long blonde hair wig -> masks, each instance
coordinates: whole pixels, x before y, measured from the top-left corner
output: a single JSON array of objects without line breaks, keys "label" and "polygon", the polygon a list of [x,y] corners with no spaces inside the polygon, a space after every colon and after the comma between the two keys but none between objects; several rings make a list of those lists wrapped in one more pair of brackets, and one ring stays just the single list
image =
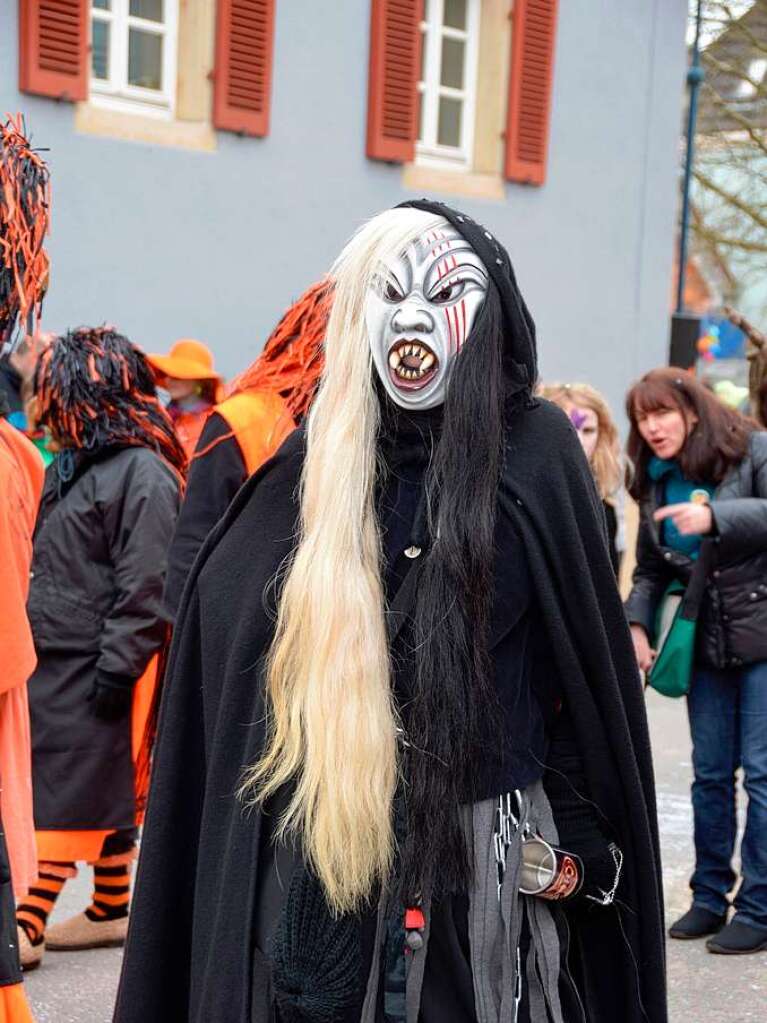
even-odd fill
[{"label": "long blonde hair wig", "polygon": [[564,384],[560,383],[550,383],[539,388],[538,394],[565,409],[570,405],[590,409],[596,414],[598,423],[598,440],[591,462],[591,467],[601,498],[607,500],[614,496],[620,486],[623,472],[619,434],[608,405],[602,394],[590,385],[583,383]]},{"label": "long blonde hair wig", "polygon": [[321,881],[331,908],[340,913],[354,910],[368,897],[374,884],[388,878],[394,855],[392,803],[398,777],[397,720],[391,692],[389,654],[381,571],[382,549],[374,506],[379,409],[364,311],[369,288],[374,287],[382,264],[400,253],[421,234],[444,223],[441,217],[409,208],[383,212],[363,225],[344,249],[329,274],[336,288],[325,340],[325,370],[309,417],[300,499],[300,535],[282,587],[267,674],[267,745],[261,758],[247,773],[243,789],[261,803],[286,784],[291,786],[291,799],[279,823],[278,836],[299,838],[305,859]]}]

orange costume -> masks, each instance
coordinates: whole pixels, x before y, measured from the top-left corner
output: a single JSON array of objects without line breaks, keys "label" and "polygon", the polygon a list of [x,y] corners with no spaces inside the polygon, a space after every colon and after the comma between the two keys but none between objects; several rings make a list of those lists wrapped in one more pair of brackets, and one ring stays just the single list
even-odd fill
[{"label": "orange costume", "polygon": [[0,648],[3,654],[3,667],[0,676],[0,778],[2,782],[1,809],[16,896],[23,894],[37,875],[32,804],[31,771],[31,752],[27,682],[36,665],[36,655],[26,609],[32,551],[32,538],[44,477],[43,463],[35,447],[18,431],[0,418],[0,602]]},{"label": "orange costume", "polygon": [[307,413],[315,393],[323,363],[322,345],[332,297],[330,285],[324,280],[311,286],[285,313],[268,339],[261,356],[231,384],[228,398],[212,408],[190,465],[187,492],[178,520],[169,555],[164,604],[169,615],[175,617],[189,570],[205,538],[224,512],[240,487],[277,449]]},{"label": "orange costume", "polygon": [[194,393],[176,401],[172,394],[168,410],[187,458],[191,459],[211,408],[221,398],[222,378],[214,369],[212,354],[205,344],[193,339],[182,339],[175,342],[167,355],[153,353],[145,356],[153,369],[158,387],[169,388],[175,380],[196,385]]},{"label": "orange costume", "polygon": [[[4,419],[0,419],[0,649],[3,655],[3,667],[0,673],[0,778],[2,785],[0,808],[14,891],[17,897],[23,895],[38,875],[34,831],[31,776],[31,750],[27,682],[37,662],[26,606],[32,551],[32,538],[44,475],[43,463],[35,447]],[[22,987],[17,983],[0,987],[0,1023],[33,1023]],[[13,900],[10,896],[5,902],[12,908]]]}]

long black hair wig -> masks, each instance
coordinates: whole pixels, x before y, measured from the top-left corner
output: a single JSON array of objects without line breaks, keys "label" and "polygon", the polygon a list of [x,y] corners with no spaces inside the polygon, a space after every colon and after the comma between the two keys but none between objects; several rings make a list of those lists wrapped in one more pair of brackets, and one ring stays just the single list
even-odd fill
[{"label": "long black hair wig", "polygon": [[458,891],[466,887],[470,864],[460,818],[460,804],[471,800],[477,751],[488,742],[498,741],[497,702],[491,681],[488,637],[493,585],[494,545],[497,495],[504,454],[504,419],[509,401],[508,375],[504,370],[502,307],[492,279],[468,340],[454,361],[446,396],[441,435],[425,480],[430,546],[419,577],[414,617],[413,690],[408,710],[405,766],[406,837],[401,862],[403,896],[411,904],[426,890]]}]

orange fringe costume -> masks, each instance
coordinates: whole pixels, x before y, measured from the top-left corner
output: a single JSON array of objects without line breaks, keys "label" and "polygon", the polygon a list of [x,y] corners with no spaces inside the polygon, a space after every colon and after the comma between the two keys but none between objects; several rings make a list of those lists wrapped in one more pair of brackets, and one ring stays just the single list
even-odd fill
[{"label": "orange fringe costume", "polygon": [[[40,355],[34,376],[39,422],[48,427],[60,450],[49,474],[43,498],[43,519],[35,538],[35,578],[31,585],[30,615],[38,643],[38,665],[33,678],[33,731],[36,833],[40,880],[18,907],[17,919],[34,951],[48,935],[47,919],[67,878],[75,875],[77,862],[94,863],[95,886],[92,904],[80,915],[92,922],[127,918],[131,862],[135,857],[135,826],[141,823],[147,791],[157,685],[162,655],[153,652],[166,647],[157,584],[184,481],[186,458],[168,415],[157,399],[152,372],[142,352],[111,327],[82,327],[52,341]],[[103,630],[98,647],[62,648],[64,633],[57,626],[51,639],[47,618],[68,576],[67,557],[102,567],[77,578],[72,606],[97,613]],[[75,780],[73,765],[64,776],[58,767],[58,729],[73,748],[88,754]],[[107,628],[110,614],[109,585],[126,602],[124,636],[119,630],[119,612]],[[104,808],[104,792],[115,792],[119,808],[114,814]],[[50,948],[91,946],[54,944],[54,933],[67,925],[52,925]],[[88,528],[72,531],[73,518],[87,516]],[[22,946],[29,968],[40,961]],[[94,510],[93,492],[103,504],[103,513]],[[87,469],[94,491],[81,484]],[[80,690],[91,679],[94,687],[86,697]],[[112,558],[113,580],[102,566]],[[105,738],[113,733],[117,759]],[[63,690],[78,696],[61,699]]]},{"label": "orange fringe costume", "polygon": [[231,383],[227,399],[212,408],[191,463],[186,496],[180,512],[169,554],[164,603],[169,616],[175,616],[191,566],[205,539],[246,479],[274,454],[298,422],[305,417],[315,394],[324,362],[323,345],[332,299],[332,284],[323,280],[312,285],[285,313],[268,339],[259,358]]},{"label": "orange fringe costume", "polygon": [[223,440],[233,435],[239,446],[249,476],[272,455],[295,426],[307,413],[315,394],[324,363],[322,346],[332,301],[332,284],[326,279],[310,286],[281,318],[255,362],[231,382],[228,391],[228,397],[213,409],[230,425],[231,433],[219,438],[195,453],[194,458],[202,457]]},{"label": "orange fringe costume", "polygon": [[[31,539],[42,483],[42,465],[35,449],[3,421],[0,426],[2,464],[2,562],[0,631],[4,665],[0,715],[0,758],[3,823],[18,889],[30,882],[31,826],[29,731],[26,682],[37,660],[25,607],[31,552]],[[37,327],[49,272],[49,260],[43,244],[49,228],[50,184],[46,164],[30,147],[20,115],[0,123],[0,352],[11,351],[21,332],[33,333]],[[34,1023],[20,980],[18,948],[10,944],[0,951],[0,1023]],[[11,880],[3,886],[2,912],[13,914]],[[0,833],[0,844],[5,855],[5,841]]]},{"label": "orange fringe costume", "polygon": [[[62,346],[50,345],[41,352],[35,376],[39,418],[58,438],[65,438],[75,448],[95,449],[107,440],[106,433],[123,444],[152,445],[176,474],[183,489],[186,457],[166,412],[162,408],[155,394],[153,377],[145,359],[138,351],[133,351],[130,362],[109,350],[114,331],[107,327],[76,330],[70,337],[89,348],[87,381],[72,369],[67,374],[66,367],[53,369],[50,363],[54,357],[63,362]],[[155,654],[134,688],[132,715],[132,744],[136,786],[137,826],[141,823],[148,790],[151,748],[155,721],[155,696],[162,654]],[[99,858],[104,841],[113,830],[58,831],[38,830],[36,834],[38,859],[42,863],[80,861],[91,863]],[[103,373],[110,373],[114,383],[119,380],[125,393],[112,389],[112,399],[102,396],[97,408],[90,389],[105,384]],[[129,385],[135,392],[134,400],[125,400]],[[66,380],[66,394],[61,386]]]}]

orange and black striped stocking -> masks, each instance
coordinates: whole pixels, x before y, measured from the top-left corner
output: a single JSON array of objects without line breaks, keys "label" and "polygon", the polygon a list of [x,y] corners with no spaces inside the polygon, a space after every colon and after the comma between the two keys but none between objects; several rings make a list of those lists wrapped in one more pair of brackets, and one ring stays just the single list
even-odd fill
[{"label": "orange and black striped stocking", "polygon": [[74,863],[40,863],[38,867],[39,875],[37,880],[21,903],[17,907],[17,922],[24,930],[33,945],[39,944],[43,937],[48,918],[67,879],[76,876],[77,869]]},{"label": "orange and black striped stocking", "polygon": [[135,857],[135,849],[125,853],[102,857],[94,863],[94,891],[92,903],[85,911],[88,918],[93,921],[115,920],[128,916],[130,896],[130,863]]}]

